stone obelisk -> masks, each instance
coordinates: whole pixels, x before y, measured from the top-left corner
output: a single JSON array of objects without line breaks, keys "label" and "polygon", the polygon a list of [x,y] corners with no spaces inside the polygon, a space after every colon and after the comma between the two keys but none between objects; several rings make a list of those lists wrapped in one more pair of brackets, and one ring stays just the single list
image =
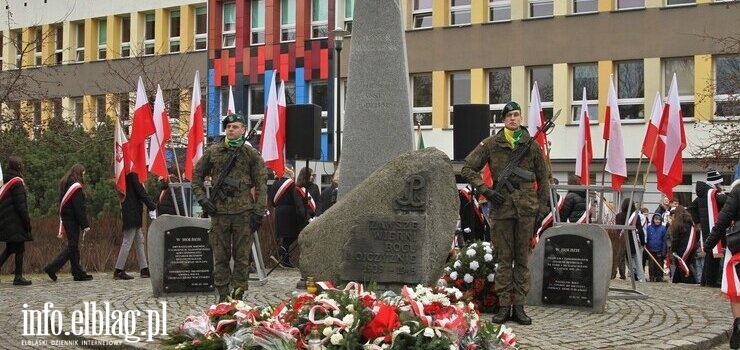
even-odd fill
[{"label": "stone obelisk", "polygon": [[385,163],[403,153],[414,150],[413,129],[409,93],[408,66],[404,27],[400,0],[356,1],[354,7],[353,30],[350,45],[348,81],[341,155],[341,178],[339,186],[339,197],[345,195]]}]

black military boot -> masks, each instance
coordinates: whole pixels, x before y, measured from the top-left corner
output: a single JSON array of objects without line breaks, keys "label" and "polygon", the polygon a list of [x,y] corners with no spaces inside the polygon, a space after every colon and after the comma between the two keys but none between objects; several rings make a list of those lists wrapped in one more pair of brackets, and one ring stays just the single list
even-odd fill
[{"label": "black military boot", "polygon": [[524,310],[523,305],[514,305],[513,308],[512,315],[511,319],[520,324],[521,325],[531,325],[532,321],[530,317],[525,314]]},{"label": "black military boot", "polygon": [[733,327],[730,339],[730,348],[732,349],[736,349],[740,348],[740,316],[739,318],[735,318],[733,325]]},{"label": "black military boot", "polygon": [[492,322],[495,323],[499,324],[503,324],[510,319],[511,310],[511,306],[507,305],[500,305],[497,312],[492,318]]}]

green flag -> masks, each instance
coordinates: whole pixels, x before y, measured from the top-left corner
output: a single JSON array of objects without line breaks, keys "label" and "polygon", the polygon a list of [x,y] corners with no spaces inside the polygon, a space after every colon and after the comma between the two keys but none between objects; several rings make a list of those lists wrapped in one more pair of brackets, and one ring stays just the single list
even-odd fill
[{"label": "green flag", "polygon": [[419,124],[417,129],[418,133],[418,145],[417,150],[421,150],[425,148],[424,142],[421,130],[421,126]]}]

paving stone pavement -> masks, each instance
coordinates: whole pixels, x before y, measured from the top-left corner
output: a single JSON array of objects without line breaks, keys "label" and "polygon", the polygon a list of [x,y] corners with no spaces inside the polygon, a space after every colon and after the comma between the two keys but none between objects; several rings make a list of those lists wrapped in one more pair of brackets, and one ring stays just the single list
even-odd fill
[{"label": "paving stone pavement", "polygon": [[[126,349],[153,349],[161,346],[162,334],[152,335],[152,342],[140,333],[149,329],[146,310],[162,310],[162,302],[166,303],[166,327],[169,332],[186,316],[200,314],[216,301],[216,295],[152,297],[150,280],[137,278],[127,281],[114,281],[111,274],[94,274],[95,280],[88,282],[74,282],[69,275],[60,275],[58,282],[52,282],[44,275],[33,276],[34,285],[26,287],[11,286],[11,276],[0,276],[0,349],[54,348],[59,349],[107,348]],[[675,285],[664,283],[638,283],[638,290],[650,296],[643,300],[608,300],[605,313],[599,314],[554,307],[526,307],[533,320],[531,327],[509,323],[518,337],[520,349],[726,349],[732,321],[728,302],[719,296],[719,289],[693,285]],[[97,309],[102,311],[107,301],[111,313],[117,310],[125,316],[128,310],[138,310],[142,313],[136,318],[135,331],[123,332],[143,338],[138,342],[126,342],[123,337],[101,335],[63,336],[70,329],[74,311],[84,312],[86,306],[91,308],[91,302],[95,302]],[[268,279],[266,284],[259,286],[252,284],[245,300],[252,305],[268,305],[286,299],[291,295],[299,278],[299,271],[278,269]],[[54,304],[48,308],[63,319],[59,336],[24,335],[24,314],[30,314],[29,310],[43,310],[46,302]],[[630,288],[628,281],[612,280],[611,287]]]}]

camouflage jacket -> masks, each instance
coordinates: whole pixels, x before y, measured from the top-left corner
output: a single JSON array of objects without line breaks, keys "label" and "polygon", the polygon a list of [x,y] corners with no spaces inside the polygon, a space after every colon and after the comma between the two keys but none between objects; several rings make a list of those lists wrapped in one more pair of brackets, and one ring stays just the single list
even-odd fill
[{"label": "camouflage jacket", "polygon": [[[266,185],[267,175],[264,160],[256,149],[247,145],[243,145],[238,149],[239,153],[235,164],[227,176],[223,186],[223,197],[211,193],[210,199],[216,207],[219,214],[238,214],[252,209],[257,213],[263,214],[266,203]],[[212,177],[211,183],[215,184],[219,181],[220,173],[224,168],[232,150],[228,149],[223,142],[218,142],[207,148],[194,170],[192,188],[196,200],[207,198],[203,180],[208,176]],[[254,200],[251,193],[252,188],[256,189]]]},{"label": "camouflage jacket", "polygon": [[[526,179],[514,174],[509,179],[516,188],[511,193],[504,187],[501,194],[505,197],[505,202],[501,206],[491,205],[491,216],[495,219],[503,219],[522,216],[532,216],[547,213],[549,204],[549,187],[550,172],[541,150],[536,142],[531,142],[530,151],[523,157],[518,166],[523,169],[533,173],[533,179]],[[482,193],[488,189],[483,182],[480,172],[487,162],[490,165],[495,184],[497,174],[501,173],[511,159],[514,149],[506,140],[502,129],[497,133],[483,140],[466,158],[460,175]],[[525,143],[531,138],[525,128],[517,147]],[[537,191],[535,191],[535,180],[537,184]]]}]

